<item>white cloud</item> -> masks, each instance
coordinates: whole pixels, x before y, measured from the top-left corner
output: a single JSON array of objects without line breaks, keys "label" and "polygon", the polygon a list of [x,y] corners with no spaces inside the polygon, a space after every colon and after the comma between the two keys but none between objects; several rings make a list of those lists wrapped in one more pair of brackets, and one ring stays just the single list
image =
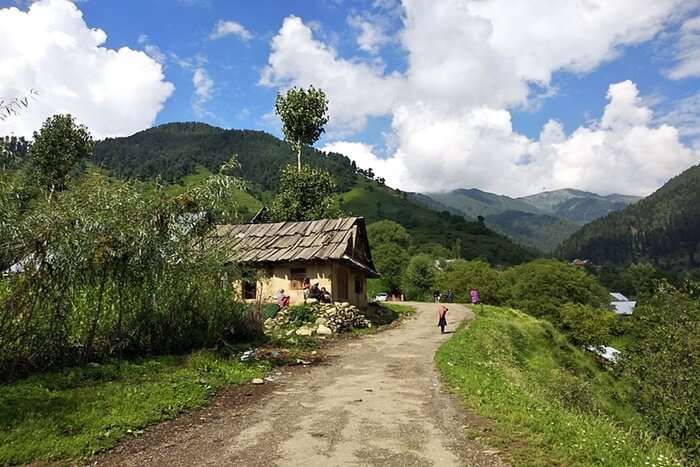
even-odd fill
[{"label": "white cloud", "polygon": [[227,20],[229,21],[219,20],[210,35],[210,40],[219,39],[230,35],[234,35],[238,37],[243,41],[247,41],[253,38],[253,34],[241,24],[235,21]]},{"label": "white cloud", "polygon": [[89,28],[75,4],[65,0],[42,0],[32,4],[27,12],[14,8],[0,8],[0,96],[25,95],[30,88],[39,92],[37,100],[19,116],[0,123],[0,134],[14,133],[20,135],[29,135],[40,127],[43,121],[52,114],[69,112],[88,126],[95,137],[127,135],[150,126],[166,100],[174,90],[174,86],[165,80],[161,65],[145,53],[125,47],[115,50],[104,47],[107,36],[103,30]]},{"label": "white cloud", "polygon": [[206,70],[201,66],[194,69],[192,81],[194,88],[193,110],[198,117],[208,114],[204,108],[204,104],[212,99],[212,92],[214,84],[213,80],[209,76]]},{"label": "white cloud", "polygon": [[283,88],[294,85],[306,86],[313,84],[326,90],[330,100],[331,129],[361,130],[369,116],[390,116],[396,151],[387,161],[377,157],[368,145],[341,140],[327,145],[324,150],[342,150],[362,163],[372,164],[376,173],[406,190],[444,190],[461,187],[475,187],[516,195],[570,186],[600,191],[648,194],[677,172],[700,160],[699,156],[680,142],[678,130],[668,125],[654,125],[652,109],[640,99],[635,85],[629,81],[611,85],[608,95],[609,102],[601,118],[567,135],[559,123],[552,121],[545,126],[539,138],[534,140],[512,130],[510,109],[532,105],[531,85],[552,93],[551,78],[555,72],[585,73],[618,56],[625,46],[650,40],[688,8],[682,0],[661,0],[653,2],[589,0],[572,2],[490,0],[476,1],[452,0],[403,0],[404,23],[399,35],[408,61],[406,72],[387,74],[382,68],[339,56],[335,50],[314,37],[312,31],[298,17],[288,17],[273,40],[270,56],[260,84]]},{"label": "white cloud", "polygon": [[678,42],[675,48],[675,58],[678,64],[666,73],[668,77],[675,80],[700,76],[700,15],[684,22],[680,29],[678,37]]},{"label": "white cloud", "polygon": [[382,25],[375,21],[371,21],[358,15],[352,15],[348,17],[348,24],[358,31],[357,41],[358,47],[362,50],[372,54],[377,54],[382,46],[386,44],[390,41],[390,37],[385,32]]}]

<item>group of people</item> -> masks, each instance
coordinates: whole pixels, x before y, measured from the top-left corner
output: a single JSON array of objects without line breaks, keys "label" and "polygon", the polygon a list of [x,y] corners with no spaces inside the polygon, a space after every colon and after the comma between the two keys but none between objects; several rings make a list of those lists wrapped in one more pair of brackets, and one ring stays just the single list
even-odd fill
[{"label": "group of people", "polygon": [[304,299],[315,299],[322,303],[332,303],[332,298],[331,293],[327,291],[325,287],[319,287],[318,282],[312,285],[309,278],[305,278],[303,283],[303,287]]},{"label": "group of people", "polygon": [[436,303],[443,302],[452,303],[454,300],[454,294],[451,289],[447,289],[444,295],[443,295],[439,289],[436,289],[433,294],[434,300]]},{"label": "group of people", "polygon": [[[446,333],[445,329],[447,325],[446,317],[449,310],[444,304],[440,304],[437,311],[438,325],[440,328],[442,334]],[[470,297],[472,305],[476,305],[481,303],[479,291],[475,288],[471,288],[470,293]],[[447,289],[445,300],[451,303],[454,297],[451,290]],[[441,298],[440,291],[436,290],[434,294],[435,301],[439,303]]]}]

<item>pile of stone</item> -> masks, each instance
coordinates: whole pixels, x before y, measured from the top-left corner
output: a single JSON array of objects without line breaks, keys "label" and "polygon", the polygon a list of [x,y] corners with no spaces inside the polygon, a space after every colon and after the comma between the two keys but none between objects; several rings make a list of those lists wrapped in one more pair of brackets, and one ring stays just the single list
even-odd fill
[{"label": "pile of stone", "polygon": [[266,331],[270,333],[285,331],[286,335],[310,336],[314,335],[327,336],[337,333],[347,332],[353,329],[372,327],[371,322],[364,317],[356,307],[346,302],[341,303],[337,302],[333,304],[306,303],[313,311],[309,321],[297,327],[289,313],[289,309],[281,310],[275,317],[267,319],[264,324]]}]

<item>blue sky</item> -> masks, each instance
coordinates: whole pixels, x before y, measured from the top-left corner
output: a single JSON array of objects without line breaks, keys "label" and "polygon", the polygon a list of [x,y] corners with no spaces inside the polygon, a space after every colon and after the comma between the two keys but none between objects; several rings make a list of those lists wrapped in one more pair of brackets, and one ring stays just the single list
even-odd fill
[{"label": "blue sky", "polygon": [[[97,137],[127,135],[155,124],[177,121],[202,121],[222,127],[262,129],[280,135],[278,122],[272,113],[275,95],[289,86],[314,84],[327,90],[331,103],[331,123],[317,147],[342,152],[403,188],[429,190],[474,186],[502,193],[517,194],[569,186],[603,192],[621,191],[646,195],[681,170],[699,162],[700,111],[694,110],[700,102],[700,0],[561,2],[553,5],[545,0],[514,3],[503,0],[283,0],[235,1],[213,0],[80,0],[73,6],[66,0],[1,0],[0,13],[0,40],[9,45],[0,57],[17,66],[0,90],[0,94],[10,96],[32,87],[44,91],[33,112],[6,126],[5,132],[29,133],[47,113],[68,110],[87,123]],[[605,175],[620,170],[639,174],[623,183]],[[69,45],[58,36],[74,38]],[[89,29],[103,30],[105,38]]]}]

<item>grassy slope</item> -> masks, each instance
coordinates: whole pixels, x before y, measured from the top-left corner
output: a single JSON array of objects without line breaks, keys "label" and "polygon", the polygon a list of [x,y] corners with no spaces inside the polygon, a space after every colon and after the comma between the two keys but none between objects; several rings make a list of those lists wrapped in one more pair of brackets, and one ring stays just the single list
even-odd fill
[{"label": "grassy slope", "polygon": [[507,238],[475,222],[467,222],[461,216],[446,215],[413,203],[394,190],[363,179],[352,189],[341,196],[340,207],[346,213],[364,216],[369,224],[386,218],[405,226],[416,244],[437,243],[450,248],[457,238],[461,239],[463,256],[468,259],[481,258],[497,264],[515,264],[533,259],[535,255]]},{"label": "grassy slope", "polygon": [[514,310],[485,306],[473,323],[458,330],[457,334],[441,347],[436,357],[438,366],[447,382],[474,413],[492,419],[495,427],[485,434],[490,444],[503,447],[506,455],[515,465],[622,466],[672,465],[671,459],[679,457],[679,452],[666,442],[654,439],[647,431],[639,415],[615,397],[626,388],[605,370],[601,369],[590,356],[568,344],[566,340],[551,324]]},{"label": "grassy slope", "polygon": [[113,446],[122,438],[154,422],[175,417],[184,410],[204,405],[216,389],[228,384],[240,384],[265,374],[267,367],[262,364],[245,364],[235,360],[222,359],[206,351],[186,357],[160,357],[106,365],[96,368],[77,368],[30,377],[11,384],[0,385],[0,465],[30,462],[36,460],[81,459]]}]

